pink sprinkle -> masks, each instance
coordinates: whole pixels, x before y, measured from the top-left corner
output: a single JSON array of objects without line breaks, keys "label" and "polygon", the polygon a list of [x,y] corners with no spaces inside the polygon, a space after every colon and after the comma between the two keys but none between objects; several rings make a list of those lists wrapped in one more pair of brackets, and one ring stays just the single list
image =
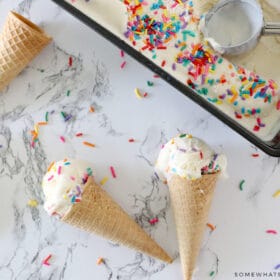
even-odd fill
[{"label": "pink sprinkle", "polygon": [[123,57],[124,57],[124,51],[122,49],[120,52],[120,56]]},{"label": "pink sprinkle", "polygon": [[121,67],[122,70],[125,66],[126,64],[126,61],[125,61],[121,64],[120,68]]},{"label": "pink sprinkle", "polygon": [[276,236],[277,232],[276,230],[270,230],[272,229],[268,230],[267,229],[266,233],[271,234],[275,234]]},{"label": "pink sprinkle", "polygon": [[148,93],[146,91],[143,96],[143,97],[147,97],[148,95]]},{"label": "pink sprinkle", "polygon": [[31,147],[34,148],[35,146],[35,142],[33,140],[31,143]]},{"label": "pink sprinkle", "polygon": [[149,220],[149,223],[152,225],[156,224],[156,222],[157,224],[159,220],[157,219],[159,218],[156,218]]},{"label": "pink sprinkle", "polygon": [[61,173],[61,171],[62,167],[60,165],[58,168],[58,175],[62,174]]},{"label": "pink sprinkle", "polygon": [[53,175],[49,177],[48,180],[49,181],[51,181],[54,177],[54,175]]},{"label": "pink sprinkle", "polygon": [[155,78],[160,78],[160,76],[156,74],[152,76]]},{"label": "pink sprinkle", "polygon": [[60,136],[60,140],[64,143],[65,143],[65,138],[62,136]]},{"label": "pink sprinkle", "polygon": [[49,255],[44,259],[42,263],[43,263],[43,265],[51,266],[50,265],[50,263],[48,261],[51,259],[52,255],[51,254]]},{"label": "pink sprinkle", "polygon": [[116,178],[116,175],[114,167],[110,166],[110,170],[113,178]]},{"label": "pink sprinkle", "polygon": [[76,137],[80,137],[83,136],[83,133],[76,133]]},{"label": "pink sprinkle", "polygon": [[75,177],[74,176],[70,176],[70,179],[73,181],[75,181]]},{"label": "pink sprinkle", "polygon": [[128,140],[131,144],[131,142],[135,142],[135,139],[131,138]]}]

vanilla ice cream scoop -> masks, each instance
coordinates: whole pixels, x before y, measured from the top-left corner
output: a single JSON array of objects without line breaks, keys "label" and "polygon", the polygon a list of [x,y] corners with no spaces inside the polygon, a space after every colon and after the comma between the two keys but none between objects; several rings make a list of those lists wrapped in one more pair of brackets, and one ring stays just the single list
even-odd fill
[{"label": "vanilla ice cream scoop", "polygon": [[50,215],[55,215],[60,218],[64,217],[67,212],[71,209],[72,205],[81,201],[82,197],[82,193],[85,185],[87,181],[88,177],[92,175],[92,170],[89,166],[87,162],[80,160],[62,160],[52,164],[43,179],[42,185],[45,198],[44,208],[48,213]]},{"label": "vanilla ice cream scoop", "polygon": [[169,181],[173,175],[178,175],[183,178],[192,179],[197,179],[206,174],[210,174],[218,172],[224,173],[226,168],[227,162],[225,155],[215,153],[205,142],[200,139],[188,134],[181,134],[176,137],[171,139],[169,142],[164,145],[160,153],[155,166],[157,174],[159,175],[161,179]]}]

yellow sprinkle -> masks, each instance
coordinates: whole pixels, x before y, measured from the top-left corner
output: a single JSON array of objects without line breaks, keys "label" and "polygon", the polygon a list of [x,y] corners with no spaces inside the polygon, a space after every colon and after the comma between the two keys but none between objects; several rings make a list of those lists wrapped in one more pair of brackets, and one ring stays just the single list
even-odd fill
[{"label": "yellow sprinkle", "polygon": [[279,195],[280,197],[280,190],[277,190],[273,195],[274,198],[278,197]]},{"label": "yellow sprinkle", "polygon": [[187,134],[186,137],[191,139],[192,138],[194,137],[190,134]]},{"label": "yellow sprinkle", "polygon": [[142,96],[138,88],[135,89],[135,94],[137,98],[142,99]]},{"label": "yellow sprinkle", "polygon": [[37,207],[38,203],[36,200],[32,199],[28,201],[27,205],[31,207],[35,207],[33,208]]},{"label": "yellow sprinkle", "polygon": [[35,124],[34,126],[34,130],[37,135],[39,134],[39,131],[38,124]]},{"label": "yellow sprinkle", "polygon": [[100,182],[100,185],[104,185],[108,180],[108,177],[104,177]]}]

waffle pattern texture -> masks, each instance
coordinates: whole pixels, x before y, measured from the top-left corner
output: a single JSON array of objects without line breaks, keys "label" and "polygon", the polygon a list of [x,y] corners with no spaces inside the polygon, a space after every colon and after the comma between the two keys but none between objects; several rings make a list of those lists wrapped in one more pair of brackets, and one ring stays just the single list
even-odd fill
[{"label": "waffle pattern texture", "polygon": [[71,209],[62,219],[65,222],[86,231],[99,235],[116,243],[119,243],[126,246],[171,264],[172,260],[167,254],[128,214],[123,211],[121,207],[117,204],[112,199],[100,186],[95,183],[91,177],[90,177],[84,189],[81,202],[73,205]]},{"label": "waffle pattern texture", "polygon": [[220,174],[203,175],[200,179],[194,180],[188,180],[176,175],[177,176],[172,177],[168,184],[169,184],[170,194],[172,206],[175,217],[176,228],[182,267],[183,270],[184,280],[191,280],[200,248],[207,221],[209,211],[217,179],[219,175]]},{"label": "waffle pattern texture", "polygon": [[0,91],[4,89],[28,64],[34,57],[38,55],[47,44],[51,41],[51,37],[44,33],[44,31],[34,24],[22,16],[14,12],[10,12],[7,18],[2,31],[0,34]]}]

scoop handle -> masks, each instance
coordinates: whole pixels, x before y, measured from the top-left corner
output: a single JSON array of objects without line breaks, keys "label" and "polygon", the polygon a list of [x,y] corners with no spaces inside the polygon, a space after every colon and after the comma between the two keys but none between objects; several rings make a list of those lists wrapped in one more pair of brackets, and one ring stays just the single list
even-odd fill
[{"label": "scoop handle", "polygon": [[280,35],[280,22],[268,22],[264,24],[263,31],[263,35]]}]

